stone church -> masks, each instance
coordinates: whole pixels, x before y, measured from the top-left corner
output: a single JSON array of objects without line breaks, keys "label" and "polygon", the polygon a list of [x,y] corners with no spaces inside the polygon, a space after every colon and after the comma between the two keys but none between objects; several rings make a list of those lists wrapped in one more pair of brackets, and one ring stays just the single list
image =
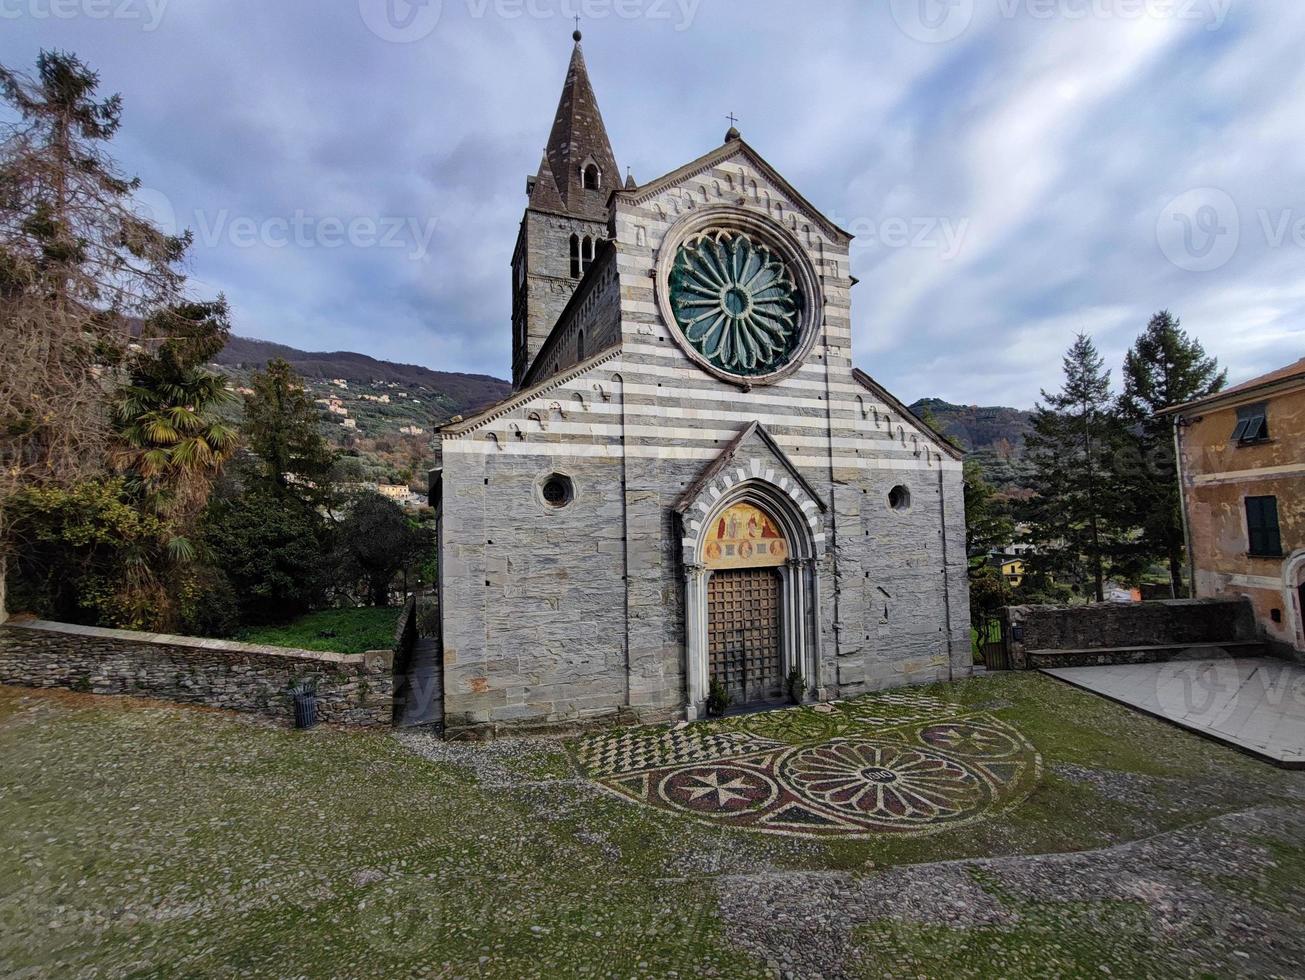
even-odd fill
[{"label": "stone church", "polygon": [[527,203],[512,261],[513,396],[473,417],[455,420],[440,431],[441,467],[432,474],[432,502],[439,514],[444,717],[450,735],[603,720],[653,721],[702,717],[714,685],[738,708],[798,696],[809,701],[970,674],[971,666],[961,457],[872,378],[852,365],[850,240],[731,127],[722,145],[659,178],[641,184],[621,176],[586,68],[579,32],[539,172],[526,181]]}]

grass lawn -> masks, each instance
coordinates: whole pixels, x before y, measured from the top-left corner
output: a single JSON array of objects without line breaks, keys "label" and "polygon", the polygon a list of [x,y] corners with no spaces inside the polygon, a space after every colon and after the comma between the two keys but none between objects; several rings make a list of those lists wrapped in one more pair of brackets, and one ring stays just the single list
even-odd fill
[{"label": "grass lawn", "polygon": [[356,654],[376,650],[387,650],[393,647],[396,627],[401,610],[397,607],[385,608],[359,608],[326,610],[310,613],[284,626],[261,627],[244,631],[236,638],[242,642],[316,651]]},{"label": "grass lawn", "polygon": [[[0,687],[0,976],[124,976],[773,976],[794,955],[793,975],[1036,976],[1292,974],[1305,942],[1305,774],[1283,772],[1040,675],[1006,674],[925,689],[965,710],[982,710],[1017,728],[1042,754],[1042,778],[1018,807],[985,822],[918,837],[885,835],[861,841],[780,837],[711,826],[617,798],[582,779],[565,742],[548,738],[454,747],[424,736],[320,730],[302,733],[219,712],[133,700]],[[1184,835],[1212,833],[1222,819],[1242,830],[1187,845]],[[1096,848],[1100,857],[1037,857]]]}]

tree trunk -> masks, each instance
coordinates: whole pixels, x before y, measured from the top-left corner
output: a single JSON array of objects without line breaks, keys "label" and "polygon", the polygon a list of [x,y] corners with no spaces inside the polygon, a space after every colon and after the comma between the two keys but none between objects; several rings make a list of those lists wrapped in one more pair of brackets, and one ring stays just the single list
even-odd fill
[{"label": "tree trunk", "polygon": [[1084,445],[1088,484],[1088,501],[1091,537],[1092,541],[1092,558],[1095,582],[1096,600],[1099,604],[1104,602],[1104,576],[1100,542],[1095,485],[1095,471],[1092,451],[1090,407],[1085,406],[1084,419]]}]

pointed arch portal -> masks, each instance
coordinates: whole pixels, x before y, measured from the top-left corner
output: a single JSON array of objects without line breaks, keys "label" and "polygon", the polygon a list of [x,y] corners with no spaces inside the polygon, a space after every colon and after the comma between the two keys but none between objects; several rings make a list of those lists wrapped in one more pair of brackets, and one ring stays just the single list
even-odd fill
[{"label": "pointed arch portal", "polygon": [[787,678],[795,668],[801,673],[806,694],[819,689],[817,548],[823,543],[815,502],[794,482],[756,464],[750,470],[742,468],[704,487],[700,498],[686,511],[686,535],[682,545],[685,572],[687,717],[702,717],[712,681],[722,683],[735,706],[773,701],[786,696]]}]

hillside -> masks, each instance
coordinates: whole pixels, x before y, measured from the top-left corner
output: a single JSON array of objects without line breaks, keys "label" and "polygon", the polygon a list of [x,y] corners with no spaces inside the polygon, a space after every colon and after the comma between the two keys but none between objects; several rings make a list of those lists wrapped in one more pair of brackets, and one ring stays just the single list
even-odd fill
[{"label": "hillside", "polygon": [[[212,366],[226,376],[231,392],[248,396],[253,374],[275,358],[285,359],[304,380],[305,388],[318,410],[322,432],[342,455],[337,477],[345,482],[405,484],[424,490],[426,472],[434,465],[438,450],[434,430],[455,416],[466,415],[507,396],[512,391],[509,383],[487,376],[440,372],[418,366],[397,364],[350,352],[315,353],[265,341],[234,337]],[[243,408],[238,400],[229,409],[232,422],[238,422]]]},{"label": "hillside", "polygon": [[1024,461],[1025,438],[1032,430],[1032,412],[1006,407],[988,407],[956,405],[936,398],[920,399],[909,408],[916,414],[922,416],[929,415],[940,424],[942,431],[982,465],[988,481],[1006,492],[1017,492],[1025,486],[1026,465]]},{"label": "hillside", "polygon": [[402,388],[423,389],[442,407],[448,409],[448,415],[467,414],[507,396],[511,390],[510,383],[488,376],[435,371],[421,366],[398,364],[351,352],[307,352],[276,343],[233,336],[215,362],[225,368],[260,370],[273,358],[283,358],[306,380],[327,380],[340,379],[353,383],[396,385]]}]

